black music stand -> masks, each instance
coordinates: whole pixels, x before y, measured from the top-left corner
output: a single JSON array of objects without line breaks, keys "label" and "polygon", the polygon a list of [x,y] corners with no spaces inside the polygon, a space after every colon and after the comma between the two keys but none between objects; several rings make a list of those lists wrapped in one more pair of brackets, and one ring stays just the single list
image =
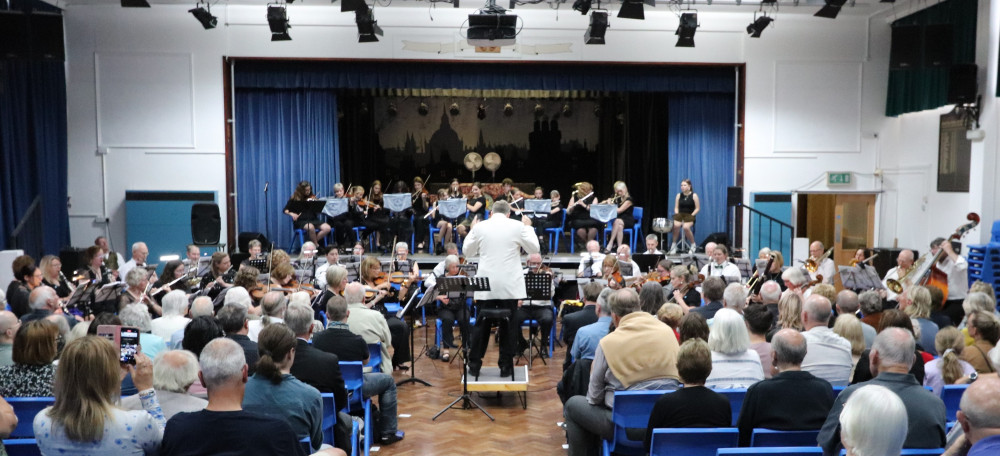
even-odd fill
[{"label": "black music stand", "polygon": [[[551,302],[552,296],[552,287],[553,279],[552,274],[529,272],[525,274],[525,280],[526,292],[529,300],[536,301],[543,301],[547,300]],[[535,336],[540,328],[537,320],[533,319],[528,319],[535,322],[535,324],[529,323],[529,343],[527,360],[529,369],[532,369],[532,361],[534,357],[532,350],[534,347],[536,353],[545,365],[548,365],[541,353],[546,347],[542,347],[540,341],[535,341]],[[516,322],[519,326],[521,322]],[[536,306],[539,307],[547,307],[545,306]]]},{"label": "black music stand", "polygon": [[[481,291],[490,291],[489,277],[442,277],[437,279],[437,286],[440,292],[445,294],[454,292],[461,293],[466,297],[470,292]],[[462,395],[436,414],[432,419],[432,421],[450,409],[455,408],[456,404],[462,402],[461,409],[466,410],[476,408],[483,412],[492,422],[496,419],[471,398],[468,389],[468,353],[470,348],[463,337],[463,343],[461,349],[463,360],[463,374],[462,379],[463,391]]]},{"label": "black music stand", "polygon": [[65,308],[70,310],[75,315],[77,314],[71,310],[79,311],[79,316],[85,317],[93,314],[91,305],[95,290],[99,287],[92,281],[77,286],[74,292],[67,301]]},{"label": "black music stand", "polygon": [[881,281],[878,277],[873,267],[868,267],[862,268],[859,266],[839,266],[838,268],[842,283],[845,289],[856,290],[877,290],[885,288]]},{"label": "black music stand", "polygon": [[665,254],[634,254],[631,258],[635,263],[639,265],[641,272],[649,272],[655,269],[658,263],[665,258]]},{"label": "black music stand", "polygon": [[[396,313],[396,317],[403,320],[407,313],[410,315],[409,327],[410,341],[410,356],[411,360],[410,373],[410,377],[399,382],[395,385],[400,386],[409,383],[420,383],[426,386],[433,386],[429,383],[421,379],[415,377],[416,362],[417,358],[414,355],[414,330],[413,332],[414,315],[410,311],[414,306],[415,299],[418,293],[413,292],[406,304]],[[431,286],[420,301],[414,307],[421,307],[426,304],[428,300],[433,300],[434,296],[433,291],[436,286]],[[422,356],[424,351],[420,352]]]}]

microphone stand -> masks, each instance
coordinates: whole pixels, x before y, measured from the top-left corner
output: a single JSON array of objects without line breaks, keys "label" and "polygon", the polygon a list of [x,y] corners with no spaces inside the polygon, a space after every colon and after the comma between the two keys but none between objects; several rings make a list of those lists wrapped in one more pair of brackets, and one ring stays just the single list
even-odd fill
[{"label": "microphone stand", "polygon": [[269,231],[269,211],[268,196],[269,182],[266,180],[264,188],[265,210],[265,231],[267,239],[272,239]]}]

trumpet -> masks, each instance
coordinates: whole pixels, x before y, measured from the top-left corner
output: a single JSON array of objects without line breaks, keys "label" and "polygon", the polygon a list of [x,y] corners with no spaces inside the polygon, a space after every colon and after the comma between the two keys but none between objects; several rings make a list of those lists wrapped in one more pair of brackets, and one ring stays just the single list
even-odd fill
[{"label": "trumpet", "polygon": [[805,260],[804,265],[805,269],[811,273],[815,273],[818,268],[818,265],[831,255],[833,248],[831,247],[821,256],[817,259],[809,258]]},{"label": "trumpet", "polygon": [[854,267],[860,264],[866,264],[868,263],[876,257],[878,256],[878,253],[875,254],[863,260],[859,261],[856,259],[852,259],[850,263],[850,266]]}]

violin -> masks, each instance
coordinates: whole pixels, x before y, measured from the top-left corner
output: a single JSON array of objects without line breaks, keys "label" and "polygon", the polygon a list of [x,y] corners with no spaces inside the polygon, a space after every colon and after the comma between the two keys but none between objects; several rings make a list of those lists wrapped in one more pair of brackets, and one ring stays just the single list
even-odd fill
[{"label": "violin", "polygon": [[[700,273],[696,279],[686,283],[683,287],[679,290],[682,296],[686,294],[690,290],[700,284],[705,280],[705,276]],[[671,298],[667,303],[676,303],[675,299]]]},{"label": "violin", "polygon": [[645,280],[641,281],[637,281],[632,285],[638,289],[647,282],[652,282],[659,283],[662,287],[668,284],[670,280],[670,276],[669,273],[661,275],[660,271],[654,270],[646,275]]},{"label": "violin", "polygon": [[799,292],[803,292],[815,285],[822,283],[824,277],[820,274],[816,276],[816,279],[806,283],[799,288]]}]

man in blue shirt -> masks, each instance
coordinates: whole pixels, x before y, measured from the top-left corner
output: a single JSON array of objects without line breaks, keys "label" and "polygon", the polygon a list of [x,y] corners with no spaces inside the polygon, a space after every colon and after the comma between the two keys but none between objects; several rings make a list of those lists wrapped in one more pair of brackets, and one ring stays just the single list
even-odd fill
[{"label": "man in blue shirt", "polygon": [[596,350],[601,339],[609,333],[612,317],[608,297],[614,291],[609,288],[605,288],[598,297],[597,302],[596,311],[598,318],[596,322],[582,327],[577,332],[570,351],[573,360],[588,359],[593,360]]},{"label": "man in blue shirt", "polygon": [[965,439],[971,446],[966,456],[983,456],[1000,454],[1000,397],[996,393],[1000,388],[1000,378],[995,374],[987,374],[979,377],[970,385],[961,398],[960,409],[957,413],[957,419],[965,434]]}]

